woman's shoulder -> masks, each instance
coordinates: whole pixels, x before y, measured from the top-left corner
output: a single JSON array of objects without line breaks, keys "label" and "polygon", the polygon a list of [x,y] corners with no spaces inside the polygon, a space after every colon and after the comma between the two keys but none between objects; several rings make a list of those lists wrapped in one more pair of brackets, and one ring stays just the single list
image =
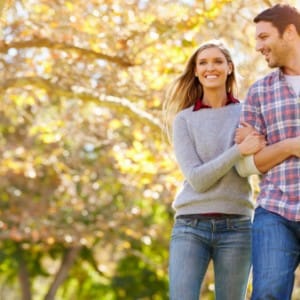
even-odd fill
[{"label": "woman's shoulder", "polygon": [[230,105],[227,105],[230,107],[234,110],[240,110],[242,106],[242,103],[240,102],[236,103],[234,103]]},{"label": "woman's shoulder", "polygon": [[193,110],[193,106],[191,106],[189,107],[184,109],[180,111],[175,115],[175,119],[188,117],[189,116],[192,114]]}]

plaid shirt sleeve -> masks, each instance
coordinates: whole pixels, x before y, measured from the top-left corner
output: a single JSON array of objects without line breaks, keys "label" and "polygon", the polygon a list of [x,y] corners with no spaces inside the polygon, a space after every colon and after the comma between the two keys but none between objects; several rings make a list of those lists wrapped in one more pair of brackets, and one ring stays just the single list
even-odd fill
[{"label": "plaid shirt sleeve", "polygon": [[259,96],[258,94],[259,88],[258,84],[256,84],[251,87],[248,92],[245,100],[242,106],[241,116],[240,121],[244,121],[248,123],[254,127],[257,131],[265,136],[266,136],[267,130],[266,132],[266,127],[261,111],[261,104],[259,101]]}]

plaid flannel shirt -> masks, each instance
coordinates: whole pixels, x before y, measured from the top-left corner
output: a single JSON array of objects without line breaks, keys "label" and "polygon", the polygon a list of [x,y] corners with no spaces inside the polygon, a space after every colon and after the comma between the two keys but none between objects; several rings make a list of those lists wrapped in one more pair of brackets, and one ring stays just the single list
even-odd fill
[{"label": "plaid flannel shirt", "polygon": [[[277,69],[257,82],[250,88],[242,109],[241,120],[249,123],[265,136],[268,144],[273,144],[287,138],[295,137],[300,135],[300,96],[296,95],[292,87],[289,86],[281,70]],[[263,175],[260,185],[261,190],[257,200],[257,204],[268,210],[281,215],[286,218],[293,221],[300,221],[300,159],[296,157],[291,157],[273,168]]]}]

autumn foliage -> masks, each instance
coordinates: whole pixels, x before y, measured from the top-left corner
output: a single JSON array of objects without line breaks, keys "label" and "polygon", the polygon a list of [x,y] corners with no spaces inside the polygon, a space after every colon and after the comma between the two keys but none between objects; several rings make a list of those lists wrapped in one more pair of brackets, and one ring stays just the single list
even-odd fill
[{"label": "autumn foliage", "polygon": [[[266,65],[255,55],[252,18],[260,8],[270,5],[272,1],[221,0],[207,1],[71,0],[11,0],[0,2],[1,19],[0,62],[0,250],[0,299],[44,300],[125,299],[168,299],[168,246],[173,217],[171,203],[182,179],[162,127],[161,108],[166,87],[182,69],[187,58],[198,44],[210,38],[223,38],[232,50],[241,75],[240,86],[240,98],[244,96],[247,88],[258,76],[266,71]],[[211,277],[204,289],[210,298]]]}]

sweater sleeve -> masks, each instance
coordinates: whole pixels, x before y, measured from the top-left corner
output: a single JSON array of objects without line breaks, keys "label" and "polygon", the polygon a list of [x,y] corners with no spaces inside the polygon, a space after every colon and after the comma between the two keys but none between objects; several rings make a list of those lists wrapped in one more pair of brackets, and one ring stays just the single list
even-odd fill
[{"label": "sweater sleeve", "polygon": [[249,155],[244,157],[243,157],[240,159],[238,161],[235,166],[236,169],[238,173],[241,177],[247,177],[251,175],[260,175],[262,174],[257,168],[254,162],[254,155]]},{"label": "sweater sleeve", "polygon": [[185,178],[195,191],[201,193],[205,192],[218,182],[225,174],[227,174],[241,156],[238,149],[237,145],[234,145],[218,156],[211,160],[206,162],[202,161],[197,153],[194,142],[190,135],[186,120],[179,115],[175,120],[173,126],[173,140],[175,156],[181,170]]}]

